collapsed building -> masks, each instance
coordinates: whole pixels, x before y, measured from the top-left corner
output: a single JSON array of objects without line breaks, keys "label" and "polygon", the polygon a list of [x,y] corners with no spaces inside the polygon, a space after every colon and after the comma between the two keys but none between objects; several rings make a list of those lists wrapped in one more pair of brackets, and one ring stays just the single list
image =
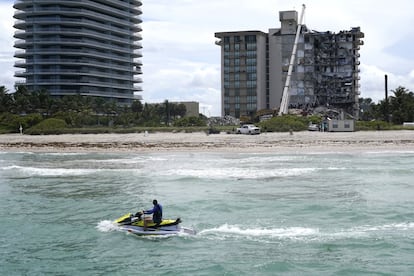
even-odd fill
[{"label": "collapsed building", "polygon": [[[297,83],[292,86],[292,91],[290,101],[291,105],[299,105],[304,104],[311,107],[323,106],[340,109],[350,114],[358,114],[358,101],[360,92],[359,75],[359,50],[362,43],[360,39],[363,35],[359,28],[353,28],[349,31],[342,31],[336,34],[329,32],[308,32],[304,33],[304,46],[303,57],[297,59],[297,72],[303,72],[303,74],[297,74]],[[304,93],[293,93],[295,87],[304,87]]]},{"label": "collapsed building", "polygon": [[[298,27],[298,13],[294,11],[280,11],[279,16],[281,24],[280,28],[269,29],[268,33],[257,31],[220,32],[214,35],[221,40],[215,43],[221,47],[221,66],[222,116],[229,115],[239,118],[243,116],[252,116],[259,110],[267,109],[278,110],[281,104],[283,92],[287,77]],[[358,117],[360,88],[359,79],[359,51],[364,36],[359,27],[352,28],[348,31],[342,31],[335,33],[329,31],[321,32],[308,29],[305,25],[301,25],[296,47],[295,59],[289,81],[289,108],[293,108],[311,111],[318,107],[347,113],[356,118]]]}]

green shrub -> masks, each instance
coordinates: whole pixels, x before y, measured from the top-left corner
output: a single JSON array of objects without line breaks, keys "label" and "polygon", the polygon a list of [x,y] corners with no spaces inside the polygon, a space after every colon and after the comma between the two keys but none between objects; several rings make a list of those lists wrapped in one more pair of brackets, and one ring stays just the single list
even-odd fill
[{"label": "green shrub", "polygon": [[280,116],[274,117],[270,119],[260,123],[259,124],[260,127],[263,132],[286,132],[291,130],[294,131],[301,131],[306,130],[309,123],[309,119],[305,117],[303,117],[292,115],[283,115],[285,116]]},{"label": "green shrub", "polygon": [[199,117],[191,116],[193,117],[186,117],[178,119],[174,121],[173,126],[178,127],[183,127],[202,126],[206,126],[206,124],[205,120]]},{"label": "green shrub", "polygon": [[384,121],[357,121],[356,124],[356,130],[390,130],[395,128],[392,124]]},{"label": "green shrub", "polygon": [[7,132],[18,132],[20,124],[18,122],[17,126],[16,124],[17,119],[18,121],[19,115],[17,115],[9,113],[2,113],[0,116],[0,127],[4,130],[5,134]]},{"label": "green shrub", "polygon": [[23,129],[24,130],[33,126],[37,124],[43,120],[42,116],[39,114],[18,115],[9,113],[2,113],[0,116],[0,126],[3,130],[3,133],[15,133],[19,132],[20,128],[21,125]]},{"label": "green shrub", "polygon": [[67,125],[65,121],[61,119],[50,118],[43,121],[25,131],[26,134],[36,135],[45,134],[61,134],[66,133],[65,128],[66,130]]}]

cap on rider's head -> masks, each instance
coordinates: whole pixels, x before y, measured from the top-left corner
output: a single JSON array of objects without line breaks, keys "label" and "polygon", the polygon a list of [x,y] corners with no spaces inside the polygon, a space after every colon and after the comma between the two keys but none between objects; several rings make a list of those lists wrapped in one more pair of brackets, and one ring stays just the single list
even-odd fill
[{"label": "cap on rider's head", "polygon": [[158,203],[156,199],[154,199],[153,202],[154,206],[155,205]]}]

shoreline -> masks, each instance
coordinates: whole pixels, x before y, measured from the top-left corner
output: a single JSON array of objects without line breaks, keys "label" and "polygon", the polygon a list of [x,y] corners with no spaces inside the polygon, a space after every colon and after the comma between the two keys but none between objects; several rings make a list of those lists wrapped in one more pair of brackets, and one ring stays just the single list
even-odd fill
[{"label": "shoreline", "polygon": [[36,136],[16,134],[0,134],[0,152],[85,152],[151,152],[174,151],[202,151],[261,152],[285,152],[289,153],[298,152],[329,152],[404,151],[414,151],[414,131],[406,130],[397,131],[369,131],[347,132],[318,132],[304,131],[291,133],[263,133],[259,135],[244,135],[220,133],[207,135],[203,132],[189,133],[142,133],[120,134],[79,134],[45,135]]}]

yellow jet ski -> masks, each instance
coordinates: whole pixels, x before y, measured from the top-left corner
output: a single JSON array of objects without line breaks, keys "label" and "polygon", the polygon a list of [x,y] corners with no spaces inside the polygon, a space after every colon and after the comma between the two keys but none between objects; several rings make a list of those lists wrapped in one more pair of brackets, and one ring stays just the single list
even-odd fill
[{"label": "yellow jet ski", "polygon": [[132,233],[138,235],[170,235],[182,233],[191,234],[195,234],[194,230],[189,228],[183,227],[179,224],[182,222],[180,218],[175,219],[164,219],[158,224],[152,222],[147,222],[146,228],[144,225],[144,220],[142,217],[142,212],[137,212],[139,213],[133,214],[129,213],[124,215],[117,219],[113,222],[118,225],[121,231]]}]

